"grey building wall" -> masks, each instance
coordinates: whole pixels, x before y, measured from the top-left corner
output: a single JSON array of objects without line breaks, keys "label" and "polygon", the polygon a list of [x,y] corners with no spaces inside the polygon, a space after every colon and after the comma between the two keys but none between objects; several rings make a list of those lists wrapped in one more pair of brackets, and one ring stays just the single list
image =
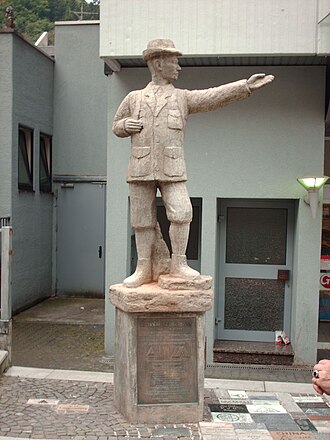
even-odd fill
[{"label": "grey building wall", "polygon": [[[13,248],[12,285],[14,312],[30,305],[52,294],[52,214],[53,198],[51,194],[44,194],[39,192],[39,139],[40,133],[53,135],[53,80],[54,64],[52,60],[40,51],[17,35],[12,33],[12,49],[13,53],[12,68],[13,103],[12,118],[12,203]],[[34,192],[18,191],[18,128],[21,124],[34,130]]]},{"label": "grey building wall", "polygon": [[[316,358],[319,262],[321,209],[315,222],[311,217],[309,207],[301,201],[305,193],[295,180],[299,175],[323,175],[324,114],[324,99],[325,71],[323,67],[292,67],[258,66],[257,71],[275,74],[275,82],[266,89],[257,92],[248,99],[211,113],[192,115],[188,120],[185,143],[185,151],[188,173],[188,187],[191,197],[202,197],[201,271],[216,278],[218,261],[217,256],[218,239],[217,230],[217,202],[218,198],[279,199],[297,200],[297,211],[294,255],[292,328],[293,344],[298,362],[313,363]],[[107,263],[106,286],[120,282],[127,276],[129,265],[129,233],[128,187],[125,181],[130,150],[130,141],[117,138],[111,133],[111,121],[120,102],[129,91],[144,87],[150,79],[149,70],[142,68],[123,69],[109,78],[109,86],[108,175],[113,184],[108,188],[107,209]],[[247,77],[256,72],[256,68],[245,67],[206,68],[184,68],[176,85],[182,88],[206,88]],[[106,306],[106,350],[110,352],[113,348],[114,322],[114,309],[108,300]],[[206,334],[208,341],[208,362],[212,357],[212,348],[214,337],[214,309],[207,314]]]},{"label": "grey building wall", "polygon": [[12,138],[12,112],[13,98],[12,75],[12,59],[13,55],[12,50],[12,37],[11,33],[4,32],[0,32],[0,119],[0,177],[0,217],[11,217],[11,178],[12,168],[11,164]]},{"label": "grey building wall", "polygon": [[54,143],[56,147],[54,154],[54,175],[92,176],[106,175],[106,132],[107,108],[106,77],[104,73],[104,63],[99,57],[99,25],[97,21],[92,24],[61,22],[56,23],[55,34],[56,67],[55,71],[54,88]]},{"label": "grey building wall", "polygon": [[[53,271],[56,275],[55,286],[57,294],[74,295],[104,295],[104,276],[105,196],[107,144],[107,78],[104,74],[104,63],[99,57],[99,21],[85,22],[57,22],[55,29],[55,61],[54,96],[54,144],[57,148],[54,152],[54,165],[55,193],[57,200],[54,216],[56,223],[56,231],[54,239]],[[64,187],[63,182],[71,182],[71,189]],[[68,234],[71,225],[74,225],[74,234]]]}]

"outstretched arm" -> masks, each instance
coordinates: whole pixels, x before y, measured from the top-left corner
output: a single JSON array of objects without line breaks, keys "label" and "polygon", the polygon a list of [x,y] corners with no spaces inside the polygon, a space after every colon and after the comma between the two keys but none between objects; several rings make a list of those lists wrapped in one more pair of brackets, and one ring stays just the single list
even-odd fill
[{"label": "outstretched arm", "polygon": [[208,89],[188,91],[190,90],[185,90],[187,101],[188,113],[192,113],[212,111],[243,99],[249,97],[252,92],[272,82],[274,78],[272,75],[266,75],[262,73],[253,75],[247,80],[245,79]]}]

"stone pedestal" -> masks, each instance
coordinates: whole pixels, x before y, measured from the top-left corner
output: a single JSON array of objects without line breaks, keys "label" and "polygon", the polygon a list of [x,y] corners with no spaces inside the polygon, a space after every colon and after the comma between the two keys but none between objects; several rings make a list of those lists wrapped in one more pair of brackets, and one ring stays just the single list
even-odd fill
[{"label": "stone pedestal", "polygon": [[202,285],[208,289],[192,287],[188,290],[172,290],[161,288],[156,282],[133,289],[127,288],[121,284],[110,286],[110,300],[116,307],[116,341],[114,387],[114,398],[117,409],[132,423],[195,423],[202,420],[204,391],[205,311],[212,307],[213,292],[210,286],[212,280],[208,277],[200,277],[209,283]]}]

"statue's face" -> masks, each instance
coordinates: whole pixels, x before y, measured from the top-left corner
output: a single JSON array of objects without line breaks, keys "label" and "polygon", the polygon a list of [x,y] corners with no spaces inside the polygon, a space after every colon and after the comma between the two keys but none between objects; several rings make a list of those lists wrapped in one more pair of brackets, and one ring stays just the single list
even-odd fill
[{"label": "statue's face", "polygon": [[163,78],[169,82],[171,83],[176,80],[178,79],[179,73],[181,70],[181,68],[178,61],[178,57],[174,55],[172,56],[173,55],[169,56],[166,56],[161,58],[161,62],[160,66],[161,68],[160,72]]}]

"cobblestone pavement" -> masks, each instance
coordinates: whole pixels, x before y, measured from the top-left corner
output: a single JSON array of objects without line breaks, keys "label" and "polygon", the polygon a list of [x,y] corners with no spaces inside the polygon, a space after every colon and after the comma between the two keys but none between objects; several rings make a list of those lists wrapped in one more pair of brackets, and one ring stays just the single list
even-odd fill
[{"label": "cobblestone pavement", "polygon": [[[58,369],[109,372],[113,371],[113,356],[104,354],[104,299],[90,298],[68,298],[52,297],[15,316],[13,322],[13,365],[29,367]],[[290,367],[224,364],[211,364],[206,367],[205,377],[228,379],[310,383],[310,369],[306,367]],[[323,351],[322,359],[330,356],[329,352]],[[324,340],[326,340],[327,327],[323,331]]]},{"label": "cobblestone pavement", "polygon": [[13,365],[29,367],[76,370],[95,371],[99,371],[108,372],[113,370],[113,357],[104,355],[104,325],[100,324],[68,324],[41,322],[19,321],[13,321],[13,346],[12,359]]},{"label": "cobblestone pavement", "polygon": [[18,368],[14,367],[5,375],[0,378],[0,439],[19,438],[73,440],[157,439],[230,440],[282,440],[311,439],[330,440],[330,397],[318,396],[313,393],[311,385],[250,381],[227,381],[212,379],[206,379],[205,388],[204,420],[198,424],[166,425],[131,425],[114,408],[113,397],[112,374]]},{"label": "cobblestone pavement", "polygon": [[[13,323],[13,366],[6,375],[0,377],[0,440],[28,439],[83,440],[147,439],[240,440],[282,440],[311,439],[330,440],[330,398],[315,395],[310,384],[311,374],[309,368],[268,366],[236,365],[208,365],[206,371],[204,416],[203,421],[197,424],[167,425],[131,425],[116,410],[113,403],[113,388],[112,384],[113,356],[104,355],[104,321],[102,300],[78,299],[71,300],[52,298],[16,316]],[[40,368],[21,368],[19,366]]]},{"label": "cobblestone pavement", "polygon": [[[18,366],[41,368],[76,370],[108,372],[113,371],[114,356],[104,354],[104,324],[81,324],[77,323],[71,324],[24,320],[13,321],[13,365]],[[309,383],[311,372],[309,368],[303,367],[298,367],[219,364],[208,365],[205,373],[206,377],[243,380],[266,380],[271,381]]]}]

